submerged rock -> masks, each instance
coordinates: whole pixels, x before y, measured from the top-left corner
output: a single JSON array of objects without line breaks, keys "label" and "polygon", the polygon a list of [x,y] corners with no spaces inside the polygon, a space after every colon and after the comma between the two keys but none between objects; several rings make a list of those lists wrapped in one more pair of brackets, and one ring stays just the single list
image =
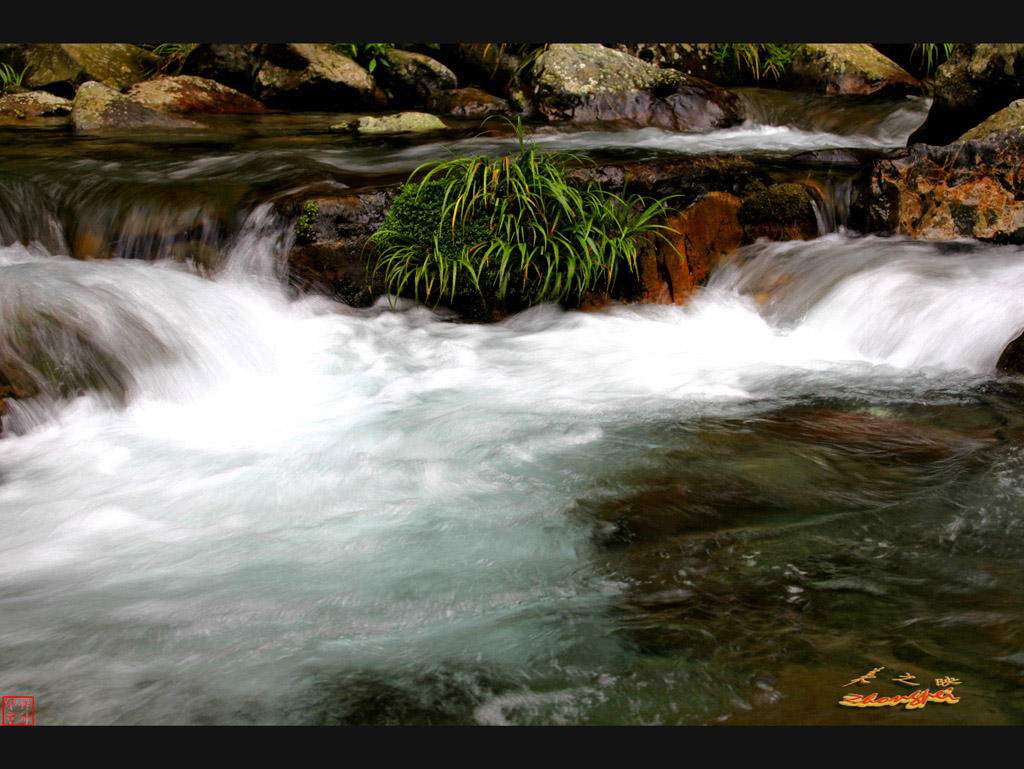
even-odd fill
[{"label": "submerged rock", "polygon": [[202,77],[183,75],[182,76],[164,77],[137,84],[128,91],[126,96],[146,106],[168,114],[215,113],[241,114],[264,113],[270,111],[257,100],[223,84]]},{"label": "submerged rock", "polygon": [[778,185],[752,195],[745,199],[739,213],[739,220],[743,227],[745,244],[761,238],[778,241],[815,238],[818,234],[818,225],[807,189],[797,184],[787,183]]},{"label": "submerged rock", "polygon": [[18,70],[27,67],[23,85],[49,91],[62,96],[73,97],[77,85],[91,80],[98,81],[118,90],[123,90],[144,79],[157,60],[153,54],[137,46],[121,43],[69,43],[65,44],[25,44],[8,53],[7,61]]},{"label": "submerged rock", "polygon": [[256,96],[268,105],[286,109],[317,110],[346,110],[385,107],[386,100],[373,77],[361,66],[329,45],[321,43],[266,44],[263,49],[264,59],[256,75]]},{"label": "submerged rock", "polygon": [[959,141],[947,146],[915,145],[897,157],[876,161],[866,168],[855,182],[851,211],[854,225],[866,233],[899,234],[917,238],[939,239],[974,238],[1002,243],[1024,243],[1024,171],[1019,162],[1024,149],[1024,131],[1018,129],[991,133],[978,140]]},{"label": "submerged rock", "polygon": [[95,82],[87,82],[80,87],[75,97],[71,115],[72,125],[78,130],[154,128],[200,128],[200,124],[184,119],[170,116],[119,93],[108,86]]},{"label": "submerged rock", "polygon": [[842,94],[900,96],[924,94],[923,85],[909,73],[868,44],[832,43],[809,43],[800,47],[781,78],[781,84],[786,87],[820,91],[829,94]]},{"label": "submerged rock", "polygon": [[447,130],[448,126],[435,115],[419,112],[403,112],[391,115],[381,116],[363,116],[348,122],[331,126],[331,130],[338,131],[350,131],[365,134],[420,133],[441,130]]},{"label": "submerged rock", "polygon": [[949,58],[936,70],[933,102],[926,120],[922,126],[909,137],[908,145],[919,143],[942,145],[950,143],[994,113],[1016,100],[1024,97],[1024,44],[988,44],[960,43]]},{"label": "submerged rock", "polygon": [[549,120],[591,124],[600,123],[634,127],[654,126],[676,131],[702,130],[731,125],[740,122],[739,101],[729,92],[706,81],[684,75],[678,71],[661,69],[622,52],[598,44],[552,44],[536,61],[533,68],[535,107]]},{"label": "submerged rock", "polygon": [[480,89],[471,87],[439,91],[431,96],[427,105],[432,112],[455,117],[479,118],[497,114],[507,114],[512,110],[507,100],[494,96]]}]

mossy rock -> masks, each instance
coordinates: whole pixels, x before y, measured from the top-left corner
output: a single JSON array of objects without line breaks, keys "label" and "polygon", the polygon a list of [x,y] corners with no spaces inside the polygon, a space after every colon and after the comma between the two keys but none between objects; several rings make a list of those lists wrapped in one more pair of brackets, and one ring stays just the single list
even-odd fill
[{"label": "mossy rock", "polygon": [[981,139],[995,132],[1011,130],[1024,130],[1024,99],[1018,99],[989,117],[973,128],[963,134],[957,141]]},{"label": "mossy rock", "polygon": [[740,223],[744,229],[744,241],[751,242],[763,236],[771,240],[810,239],[818,235],[817,222],[810,197],[806,189],[799,184],[785,183],[755,193],[745,198],[738,214]]}]

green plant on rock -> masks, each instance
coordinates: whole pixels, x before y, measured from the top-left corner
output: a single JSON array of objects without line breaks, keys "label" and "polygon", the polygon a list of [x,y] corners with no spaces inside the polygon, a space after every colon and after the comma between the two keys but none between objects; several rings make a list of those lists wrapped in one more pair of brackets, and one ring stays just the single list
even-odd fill
[{"label": "green plant on rock", "polygon": [[294,228],[294,232],[296,240],[299,244],[307,244],[313,240],[313,223],[320,211],[319,205],[314,202],[307,202],[303,208],[303,212]]},{"label": "green plant on rock", "polygon": [[386,54],[388,50],[394,48],[394,44],[388,43],[336,43],[332,46],[337,50],[355,61],[372,73],[378,66],[385,67],[390,67]]},{"label": "green plant on rock", "polygon": [[151,75],[158,73],[179,75],[187,58],[197,47],[198,43],[161,43],[159,44],[140,44],[139,46],[151,52],[157,59],[156,63],[148,73]]},{"label": "green plant on rock", "polygon": [[957,44],[953,43],[914,43],[910,59],[918,58],[926,77],[931,75],[937,67],[951,56]]},{"label": "green plant on rock", "polygon": [[[621,269],[637,274],[637,258],[643,241],[667,228],[655,222],[665,202],[605,192],[595,181],[570,182],[566,171],[586,161],[573,153],[545,151],[524,139],[521,123],[514,123],[519,152],[511,156],[458,158],[426,164],[415,170],[400,190],[380,229],[370,239],[379,251],[374,272],[381,275],[389,295],[412,294],[417,301],[434,304],[454,303],[475,297],[488,306],[527,306],[553,300],[578,300],[588,292],[610,289]],[[419,181],[412,181],[426,168]]]},{"label": "green plant on rock", "polygon": [[722,43],[713,45],[711,51],[712,58],[722,72],[734,82],[741,83],[746,77],[752,77],[755,82],[760,82],[763,76],[771,76],[778,82],[786,68],[791,63],[796,52],[800,48],[800,44],[748,43]]},{"label": "green plant on rock", "polygon": [[8,63],[0,63],[0,94],[4,93],[12,86],[21,86],[26,73],[29,67],[27,66],[19,73],[14,70]]}]

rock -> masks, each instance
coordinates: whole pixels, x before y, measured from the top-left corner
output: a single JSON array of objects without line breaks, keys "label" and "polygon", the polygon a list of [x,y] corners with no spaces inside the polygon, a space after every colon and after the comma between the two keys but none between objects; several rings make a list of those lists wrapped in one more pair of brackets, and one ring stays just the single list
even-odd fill
[{"label": "rock", "polygon": [[30,88],[46,90],[61,96],[74,97],[76,86],[87,81],[95,80],[121,91],[144,79],[158,60],[152,54],[137,46],[120,43],[70,43],[66,44],[25,44],[7,53],[7,60],[18,70],[28,67],[23,84]]},{"label": "rock", "polygon": [[252,94],[256,78],[256,74],[262,62],[263,44],[225,43],[216,44],[199,44],[187,57],[182,68],[183,74],[197,76],[217,81],[246,94]]},{"label": "rock", "polygon": [[722,73],[712,56],[713,45],[704,43],[618,43],[604,45],[631,55],[655,66],[677,70],[687,75],[700,78],[722,86],[734,85],[726,75]]},{"label": "rock", "polygon": [[256,96],[270,106],[307,111],[324,110],[350,110],[383,108],[387,102],[372,76],[362,67],[327,44],[319,43],[301,44],[266,44],[263,50],[265,58],[256,75]]},{"label": "rock", "polygon": [[588,124],[601,123],[632,127],[655,126],[676,131],[703,130],[731,125],[740,121],[738,101],[731,93],[706,81],[690,77],[673,70],[664,70],[624,53],[595,44],[552,44],[533,64],[534,102],[537,110],[549,120]]},{"label": "rock", "polygon": [[414,44],[399,46],[403,49],[420,53],[435,59],[445,65],[456,77],[459,83],[493,86],[503,91],[511,85],[524,63],[523,57],[517,54],[524,49],[520,44],[483,43],[435,44]]},{"label": "rock", "polygon": [[647,303],[670,304],[684,304],[697,287],[706,283],[708,275],[721,258],[741,245],[743,233],[738,216],[742,203],[738,197],[722,192],[712,192],[682,212],[668,218],[664,223],[671,231],[665,233],[668,242],[658,239],[654,249],[646,249],[639,260],[641,290],[640,301]]},{"label": "rock", "polygon": [[498,114],[508,114],[511,110],[508,101],[485,92],[477,88],[469,87],[468,88],[443,90],[432,95],[427,104],[429,110],[438,114],[449,115],[455,117],[480,118]]},{"label": "rock", "polygon": [[919,95],[924,93],[924,87],[917,79],[868,44],[832,43],[807,43],[797,50],[792,61],[781,77],[780,82],[783,87],[820,91],[830,94],[882,95],[889,96]]},{"label": "rock", "polygon": [[364,134],[385,134],[415,132],[420,133],[448,129],[447,125],[434,115],[420,112],[402,112],[391,115],[381,116],[363,116],[346,123],[331,126],[331,130],[340,131],[352,131]]},{"label": "rock", "polygon": [[398,49],[390,49],[384,54],[388,66],[375,69],[375,77],[382,86],[393,95],[392,102],[416,106],[426,105],[428,99],[437,92],[456,88],[458,84],[456,76],[449,68],[427,55]]},{"label": "rock", "polygon": [[128,91],[126,96],[150,108],[169,114],[214,113],[242,114],[264,113],[270,111],[253,98],[220,83],[202,77],[184,75],[171,77],[163,77],[137,84]]},{"label": "rock", "polygon": [[1019,162],[1024,150],[1024,130],[1011,130],[992,133],[979,140],[960,141],[946,146],[915,145],[896,157],[876,161],[867,167],[855,181],[851,209],[852,225],[866,233],[899,234],[915,238],[938,239],[973,238],[1001,243],[1024,243],[1024,170]]},{"label": "rock", "polygon": [[996,366],[997,370],[1015,374],[1024,374],[1024,334],[1021,334],[1008,344],[1001,354]]},{"label": "rock", "polygon": [[801,239],[808,240],[818,236],[818,227],[810,195],[803,186],[791,183],[778,185],[752,195],[745,199],[739,212],[739,221],[743,228],[743,243],[750,243],[760,238],[778,241]]},{"label": "rock", "polygon": [[80,86],[74,100],[71,116],[72,124],[76,130],[153,128],[197,128],[202,126],[192,121],[167,115],[119,93],[107,86],[100,83],[90,81]]},{"label": "rock", "polygon": [[27,116],[38,117],[44,117],[65,116],[70,114],[72,106],[72,100],[62,98],[45,91],[28,91],[15,94],[8,94],[0,98],[0,118],[6,117],[23,118]]},{"label": "rock", "polygon": [[919,143],[942,145],[950,143],[994,113],[1016,100],[1024,97],[1024,44],[984,44],[962,43],[957,45],[949,59],[936,70],[933,102],[924,124],[908,138],[908,145]]},{"label": "rock", "polygon": [[1018,99],[998,112],[988,117],[981,123],[960,136],[958,141],[981,139],[995,132],[1010,130],[1024,130],[1024,99]]},{"label": "rock", "polygon": [[306,219],[303,233],[288,256],[287,274],[290,285],[302,292],[317,290],[353,306],[368,306],[383,293],[383,288],[368,272],[368,265],[373,264],[373,249],[367,246],[367,239],[380,227],[397,191],[396,187],[336,193],[322,196],[304,193],[279,199],[275,205],[278,214],[298,222],[301,216]]}]

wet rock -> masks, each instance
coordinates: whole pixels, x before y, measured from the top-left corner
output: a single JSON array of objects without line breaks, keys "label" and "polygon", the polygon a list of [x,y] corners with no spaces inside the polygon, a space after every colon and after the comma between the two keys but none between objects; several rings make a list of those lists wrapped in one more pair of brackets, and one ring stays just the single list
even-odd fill
[{"label": "wet rock", "polygon": [[199,44],[187,57],[182,68],[183,74],[197,76],[219,82],[246,94],[252,94],[258,69],[262,61],[263,44],[225,43],[216,44]]},{"label": "wet rock", "polygon": [[992,132],[981,139],[956,142],[946,146],[915,145],[900,155],[872,163],[856,180],[851,208],[852,224],[865,232],[905,235],[916,238],[939,239],[974,238],[1001,243],[1024,243],[1024,170],[1018,161],[1024,149],[1024,130]]},{"label": "wet rock", "polygon": [[687,76],[677,71],[661,69],[622,52],[598,44],[553,44],[533,64],[534,101],[538,111],[551,121],[570,121],[583,124],[607,124],[632,127],[655,126],[674,131],[702,130],[731,125],[740,122],[739,101],[729,92],[708,82]]},{"label": "wet rock", "polygon": [[428,108],[434,113],[456,117],[479,118],[497,114],[508,114],[511,110],[508,100],[494,96],[478,88],[465,88],[440,91],[432,95],[427,104]]},{"label": "wet rock", "polygon": [[924,93],[924,86],[905,70],[867,44],[833,43],[808,43],[799,48],[779,81],[784,87],[819,91],[829,94],[883,95],[890,96],[920,95]]},{"label": "wet rock", "polygon": [[323,197],[305,192],[280,199],[275,206],[278,214],[299,224],[304,217],[303,227],[288,258],[287,274],[290,285],[299,291],[319,291],[354,306],[362,307],[371,305],[374,299],[383,293],[383,289],[368,270],[373,261],[373,248],[366,245],[370,236],[379,228],[396,193],[395,188],[334,193]]},{"label": "wet rock", "polygon": [[101,82],[117,90],[123,91],[132,85],[145,79],[147,73],[157,62],[156,56],[134,45],[119,43],[69,43],[65,44],[28,44],[16,46],[6,53],[5,60],[18,70],[28,67],[23,84],[29,88],[46,90],[64,97],[74,97],[76,86],[91,80]]},{"label": "wet rock", "polygon": [[424,54],[396,49],[390,49],[384,55],[389,66],[378,68],[375,72],[376,79],[392,96],[391,102],[417,106],[426,105],[429,98],[437,92],[456,88],[458,84],[455,74],[447,67],[438,61]]},{"label": "wet rock", "polygon": [[992,115],[959,137],[958,141],[982,139],[992,133],[1010,130],[1024,130],[1024,99],[1018,99],[996,113]]},{"label": "wet rock", "polygon": [[818,236],[818,227],[810,196],[804,186],[788,183],[778,185],[745,198],[739,212],[739,220],[742,226],[744,243],[750,243],[760,238],[778,241],[801,239],[808,240]]},{"label": "wet rock", "polygon": [[706,283],[709,274],[721,258],[740,246],[743,235],[738,216],[742,203],[739,198],[723,192],[712,192],[682,212],[668,218],[664,223],[669,229],[665,240],[657,239],[655,248],[645,250],[638,261],[641,287],[640,300],[646,303],[671,304],[684,304],[697,287]]},{"label": "wet rock", "polygon": [[933,102],[926,120],[922,126],[909,137],[908,145],[919,143],[945,145],[955,140],[967,131],[1012,102],[1024,97],[1024,44],[986,44],[960,43],[946,62],[936,70]]},{"label": "wet rock", "polygon": [[255,89],[257,97],[268,105],[285,109],[306,110],[352,110],[386,107],[386,100],[373,77],[362,67],[327,44],[318,43],[296,44],[267,44],[263,50],[264,59],[257,73]]},{"label": "wet rock", "polygon": [[80,86],[73,103],[71,120],[75,130],[120,129],[161,128],[200,128],[200,124],[185,119],[170,116],[123,95],[103,84],[90,81]]},{"label": "wet rock", "polygon": [[57,96],[45,91],[27,91],[20,93],[8,94],[0,98],[0,118],[8,118],[23,119],[27,117],[48,117],[65,116],[70,114],[72,105],[71,100]]},{"label": "wet rock", "polygon": [[524,47],[516,44],[484,43],[439,44],[438,43],[401,45],[402,49],[419,53],[430,57],[442,63],[456,76],[458,83],[492,87],[502,92],[512,84],[524,63],[524,58],[518,54]]},{"label": "wet rock", "polygon": [[264,113],[270,111],[253,98],[223,84],[202,77],[183,75],[182,76],[164,77],[136,84],[125,95],[150,108],[169,114],[215,113],[242,114]]},{"label": "wet rock", "polygon": [[385,116],[363,116],[346,123],[331,126],[331,130],[338,131],[352,131],[357,133],[368,134],[421,133],[448,129],[447,125],[434,115],[420,112],[404,112]]},{"label": "wet rock", "polygon": [[1009,343],[1002,353],[997,363],[997,370],[1015,374],[1024,374],[1024,332]]}]

